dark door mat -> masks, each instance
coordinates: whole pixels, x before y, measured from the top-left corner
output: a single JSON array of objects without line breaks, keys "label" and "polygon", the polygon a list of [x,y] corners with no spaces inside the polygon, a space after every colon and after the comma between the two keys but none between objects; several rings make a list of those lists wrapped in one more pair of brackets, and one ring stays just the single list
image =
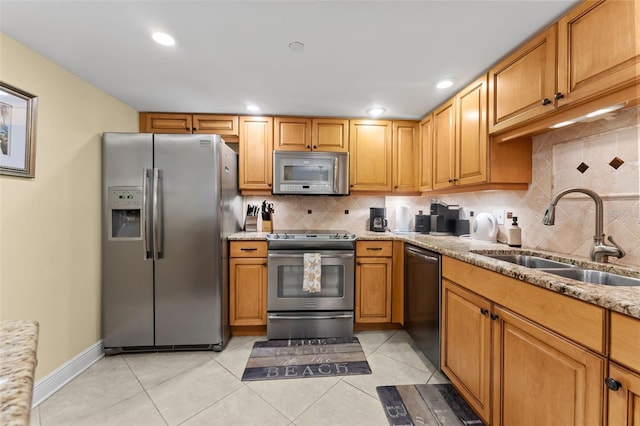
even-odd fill
[{"label": "dark door mat", "polygon": [[381,386],[376,389],[390,426],[419,425],[485,425],[464,400],[450,384],[420,384],[418,385]]},{"label": "dark door mat", "polygon": [[273,380],[282,379],[321,377],[371,374],[371,370],[357,337],[352,338],[339,338],[272,340],[255,342],[241,380],[244,381]]}]

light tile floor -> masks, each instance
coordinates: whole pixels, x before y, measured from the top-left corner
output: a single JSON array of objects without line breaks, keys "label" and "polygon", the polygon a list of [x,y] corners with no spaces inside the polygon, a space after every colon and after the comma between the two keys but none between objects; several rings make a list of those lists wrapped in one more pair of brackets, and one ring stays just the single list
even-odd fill
[{"label": "light tile floor", "polygon": [[357,334],[372,370],[371,375],[244,382],[240,380],[254,342],[267,337],[234,337],[222,352],[193,352],[128,354],[103,358],[69,383],[32,411],[31,426],[112,425],[122,426],[145,425],[183,425],[187,426],[206,425],[382,425],[388,424],[375,390],[376,386],[431,383],[446,383],[447,379],[425,358],[404,330],[361,332]]}]

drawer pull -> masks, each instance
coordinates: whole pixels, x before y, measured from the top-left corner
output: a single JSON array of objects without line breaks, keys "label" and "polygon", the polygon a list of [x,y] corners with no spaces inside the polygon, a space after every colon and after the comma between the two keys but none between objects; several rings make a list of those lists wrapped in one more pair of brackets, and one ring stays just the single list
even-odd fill
[{"label": "drawer pull", "polygon": [[610,377],[609,377],[604,380],[606,386],[611,390],[616,391],[620,389],[621,389],[622,385],[620,382]]},{"label": "drawer pull", "polygon": [[255,251],[258,249],[256,248],[242,248],[239,250],[244,251]]},{"label": "drawer pull", "polygon": [[367,247],[367,250],[374,251],[378,251],[383,249],[380,247]]}]

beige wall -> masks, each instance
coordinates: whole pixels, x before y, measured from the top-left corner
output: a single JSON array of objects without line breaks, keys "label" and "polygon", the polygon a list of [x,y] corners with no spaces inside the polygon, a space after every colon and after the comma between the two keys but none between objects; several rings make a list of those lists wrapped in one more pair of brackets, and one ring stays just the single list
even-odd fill
[{"label": "beige wall", "polygon": [[8,83],[38,96],[36,161],[35,179],[0,176],[0,319],[27,319],[40,321],[40,333],[36,379],[40,378],[100,340],[100,134],[105,131],[137,131],[137,112],[131,108],[8,37],[0,33],[0,80]]}]

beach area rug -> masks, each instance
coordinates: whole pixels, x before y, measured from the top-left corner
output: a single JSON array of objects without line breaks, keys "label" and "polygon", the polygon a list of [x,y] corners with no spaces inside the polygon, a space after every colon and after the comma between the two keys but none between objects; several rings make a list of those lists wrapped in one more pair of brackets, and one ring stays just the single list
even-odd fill
[{"label": "beach area rug", "polygon": [[453,387],[449,384],[421,384],[417,385],[381,386],[376,388],[381,403],[390,426],[435,424],[454,425],[485,425],[482,421],[473,411]]},{"label": "beach area rug", "polygon": [[242,381],[270,380],[371,374],[371,370],[357,337],[352,338],[333,338],[277,340],[261,341],[255,342],[242,377]]}]

